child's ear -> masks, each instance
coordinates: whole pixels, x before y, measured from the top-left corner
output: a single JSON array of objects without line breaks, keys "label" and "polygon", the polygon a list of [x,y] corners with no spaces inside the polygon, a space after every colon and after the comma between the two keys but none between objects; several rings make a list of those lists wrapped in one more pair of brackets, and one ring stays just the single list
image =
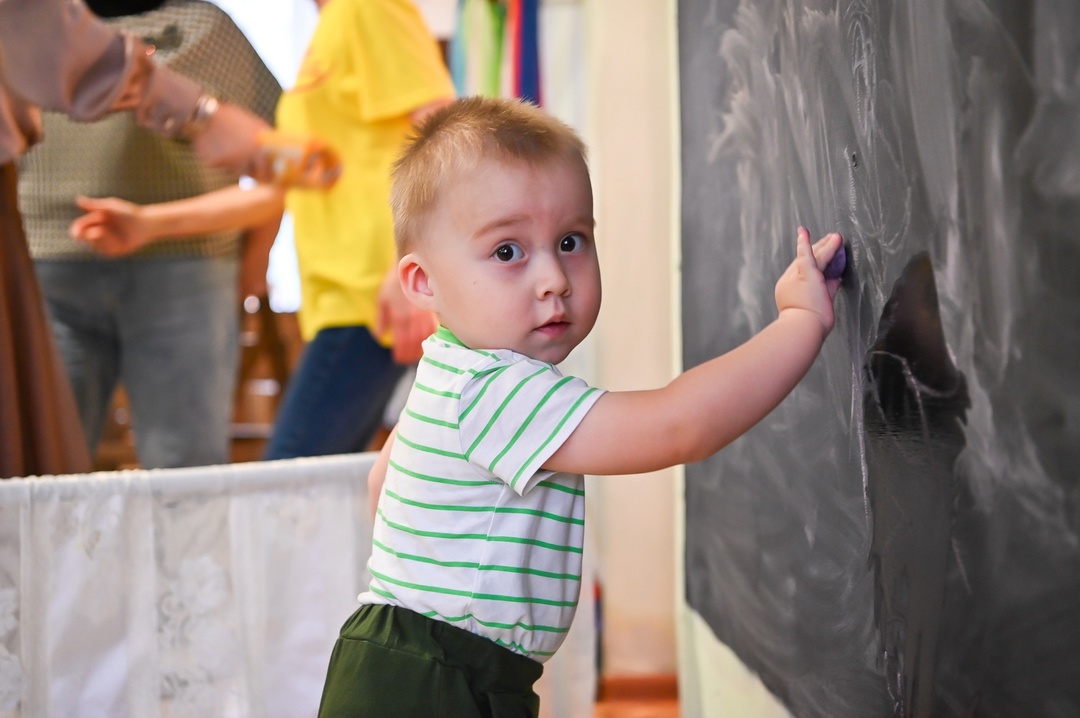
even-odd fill
[{"label": "child's ear", "polygon": [[434,293],[431,287],[428,275],[421,262],[420,258],[414,253],[409,253],[400,260],[398,267],[398,272],[400,283],[408,299],[417,306],[428,311],[435,311]]}]

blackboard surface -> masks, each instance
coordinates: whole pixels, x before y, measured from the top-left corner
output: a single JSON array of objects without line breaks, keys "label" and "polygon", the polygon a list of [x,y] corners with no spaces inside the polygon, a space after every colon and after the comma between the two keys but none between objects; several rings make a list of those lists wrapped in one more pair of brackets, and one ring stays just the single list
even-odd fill
[{"label": "blackboard surface", "polygon": [[1080,4],[1072,0],[679,0],[682,156],[683,348],[687,368],[729,350],[772,320],[774,281],[793,257],[795,226],[805,224],[816,238],[835,228],[847,239],[849,266],[838,303],[837,326],[808,377],[768,419],[708,461],[688,467],[686,487],[686,589],[688,603],[798,717],[949,716],[1080,716]]}]

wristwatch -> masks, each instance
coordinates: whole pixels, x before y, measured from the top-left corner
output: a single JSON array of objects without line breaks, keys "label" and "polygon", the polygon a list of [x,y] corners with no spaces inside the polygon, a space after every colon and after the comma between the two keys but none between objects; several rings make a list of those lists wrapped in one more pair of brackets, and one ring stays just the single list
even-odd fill
[{"label": "wristwatch", "polygon": [[193,139],[206,128],[220,107],[220,101],[212,95],[203,92],[198,98],[194,109],[190,118],[186,121],[181,129],[181,136],[189,140]]}]

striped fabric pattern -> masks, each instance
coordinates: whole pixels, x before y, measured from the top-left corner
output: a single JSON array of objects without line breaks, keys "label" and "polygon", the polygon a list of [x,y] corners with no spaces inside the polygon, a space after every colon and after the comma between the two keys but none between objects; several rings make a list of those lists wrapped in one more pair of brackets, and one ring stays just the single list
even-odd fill
[{"label": "striped fabric pattern", "polygon": [[425,342],[424,355],[399,425],[378,510],[369,569],[374,579],[359,601],[398,605],[486,637],[507,648],[542,662],[552,655],[567,634],[578,600],[584,530],[584,484],[582,476],[549,472],[540,468],[576,427],[602,392],[575,378],[562,376],[554,366],[506,350],[480,351],[464,347],[448,330],[442,328]]}]

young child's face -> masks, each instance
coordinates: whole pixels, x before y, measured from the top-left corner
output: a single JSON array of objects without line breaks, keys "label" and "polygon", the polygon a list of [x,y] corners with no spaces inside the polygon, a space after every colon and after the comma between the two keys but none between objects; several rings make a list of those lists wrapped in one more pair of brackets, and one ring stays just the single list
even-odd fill
[{"label": "young child's face", "polygon": [[475,170],[454,179],[424,223],[424,235],[414,255],[426,275],[430,306],[443,324],[467,346],[477,349],[508,349],[546,362],[559,363],[589,334],[597,318],[601,297],[600,276],[593,231],[594,225],[591,187],[584,167],[568,161],[550,161],[536,167],[522,161],[483,160]]}]

